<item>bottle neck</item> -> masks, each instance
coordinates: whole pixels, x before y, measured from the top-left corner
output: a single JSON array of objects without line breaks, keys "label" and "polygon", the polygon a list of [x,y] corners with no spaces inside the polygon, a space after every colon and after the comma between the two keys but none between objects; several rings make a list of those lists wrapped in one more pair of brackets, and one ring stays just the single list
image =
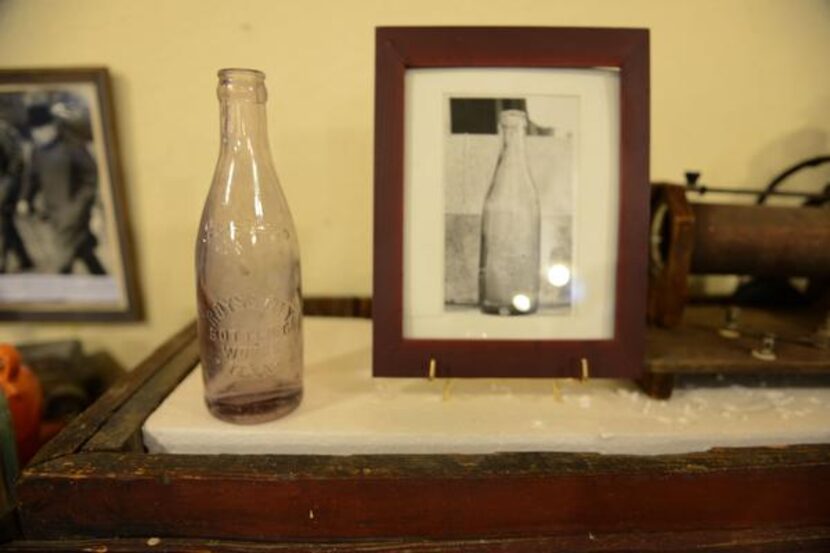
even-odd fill
[{"label": "bottle neck", "polygon": [[256,152],[269,152],[265,103],[252,101],[248,99],[225,98],[220,101],[221,133],[222,150],[238,153],[248,152],[252,154]]},{"label": "bottle neck", "polygon": [[525,127],[518,125],[513,125],[509,126],[502,126],[503,142],[503,148],[506,154],[515,154],[524,155],[525,151]]},{"label": "bottle neck", "polygon": [[249,69],[224,69],[219,72],[219,82],[217,90],[217,96],[220,102],[221,132],[222,148],[223,152],[241,153],[248,152],[252,154],[268,149],[268,142],[265,107],[267,99],[267,93],[264,83],[265,75],[258,71]]}]

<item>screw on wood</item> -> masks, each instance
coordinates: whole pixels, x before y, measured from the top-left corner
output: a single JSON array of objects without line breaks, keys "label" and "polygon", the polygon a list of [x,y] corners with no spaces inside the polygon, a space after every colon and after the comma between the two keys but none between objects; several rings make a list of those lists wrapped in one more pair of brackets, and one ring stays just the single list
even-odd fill
[{"label": "screw on wood", "polygon": [[725,326],[719,330],[719,334],[723,337],[729,339],[737,339],[740,335],[739,328],[740,308],[736,306],[730,306],[726,309],[725,316]]},{"label": "screw on wood", "polygon": [[760,349],[753,349],[751,352],[752,356],[763,361],[774,361],[778,358],[775,352],[776,335],[772,333],[767,333],[763,336]]}]

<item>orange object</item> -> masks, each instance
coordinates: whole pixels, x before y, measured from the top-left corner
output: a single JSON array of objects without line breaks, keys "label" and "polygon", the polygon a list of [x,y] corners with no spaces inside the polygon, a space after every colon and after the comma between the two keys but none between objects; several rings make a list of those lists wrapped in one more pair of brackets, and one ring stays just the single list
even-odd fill
[{"label": "orange object", "polygon": [[22,467],[36,452],[40,443],[39,438],[43,398],[42,391],[38,378],[29,368],[21,363],[20,354],[14,347],[8,344],[0,344],[0,387],[6,397],[14,426],[18,457]]}]

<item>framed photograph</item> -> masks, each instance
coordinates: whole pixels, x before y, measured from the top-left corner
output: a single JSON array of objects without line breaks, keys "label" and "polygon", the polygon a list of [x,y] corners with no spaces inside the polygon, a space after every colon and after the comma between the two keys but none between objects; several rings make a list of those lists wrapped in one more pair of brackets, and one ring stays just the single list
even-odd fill
[{"label": "framed photograph", "polygon": [[385,28],[377,29],[376,48],[373,366],[374,376],[445,377],[637,377],[644,369],[649,193],[649,38],[647,30],[562,28]]},{"label": "framed photograph", "polygon": [[0,70],[0,320],[138,320],[141,312],[119,161],[109,75],[105,68]]}]

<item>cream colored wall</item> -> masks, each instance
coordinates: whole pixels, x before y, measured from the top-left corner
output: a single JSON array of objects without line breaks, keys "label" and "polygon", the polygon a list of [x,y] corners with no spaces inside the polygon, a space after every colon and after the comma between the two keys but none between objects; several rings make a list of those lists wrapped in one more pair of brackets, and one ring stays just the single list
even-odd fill
[{"label": "cream colored wall", "polygon": [[269,116],[275,160],[301,237],[305,291],[309,294],[370,294],[371,286],[372,153],[374,30],[375,25],[557,25],[651,27],[652,67],[652,178],[678,180],[686,167],[701,169],[708,183],[759,186],[784,166],[805,156],[830,152],[830,3],[826,0],[582,0],[451,1],[447,0],[236,0],[0,0],[0,67],[107,65],[112,73],[127,191],[147,308],[147,321],[131,325],[7,324],[0,326],[1,339],[16,341],[72,336],[82,339],[88,349],[106,348],[130,366],[194,316],[192,252],[197,221],[217,153],[216,69],[227,66],[249,66],[265,70],[271,95]]}]

